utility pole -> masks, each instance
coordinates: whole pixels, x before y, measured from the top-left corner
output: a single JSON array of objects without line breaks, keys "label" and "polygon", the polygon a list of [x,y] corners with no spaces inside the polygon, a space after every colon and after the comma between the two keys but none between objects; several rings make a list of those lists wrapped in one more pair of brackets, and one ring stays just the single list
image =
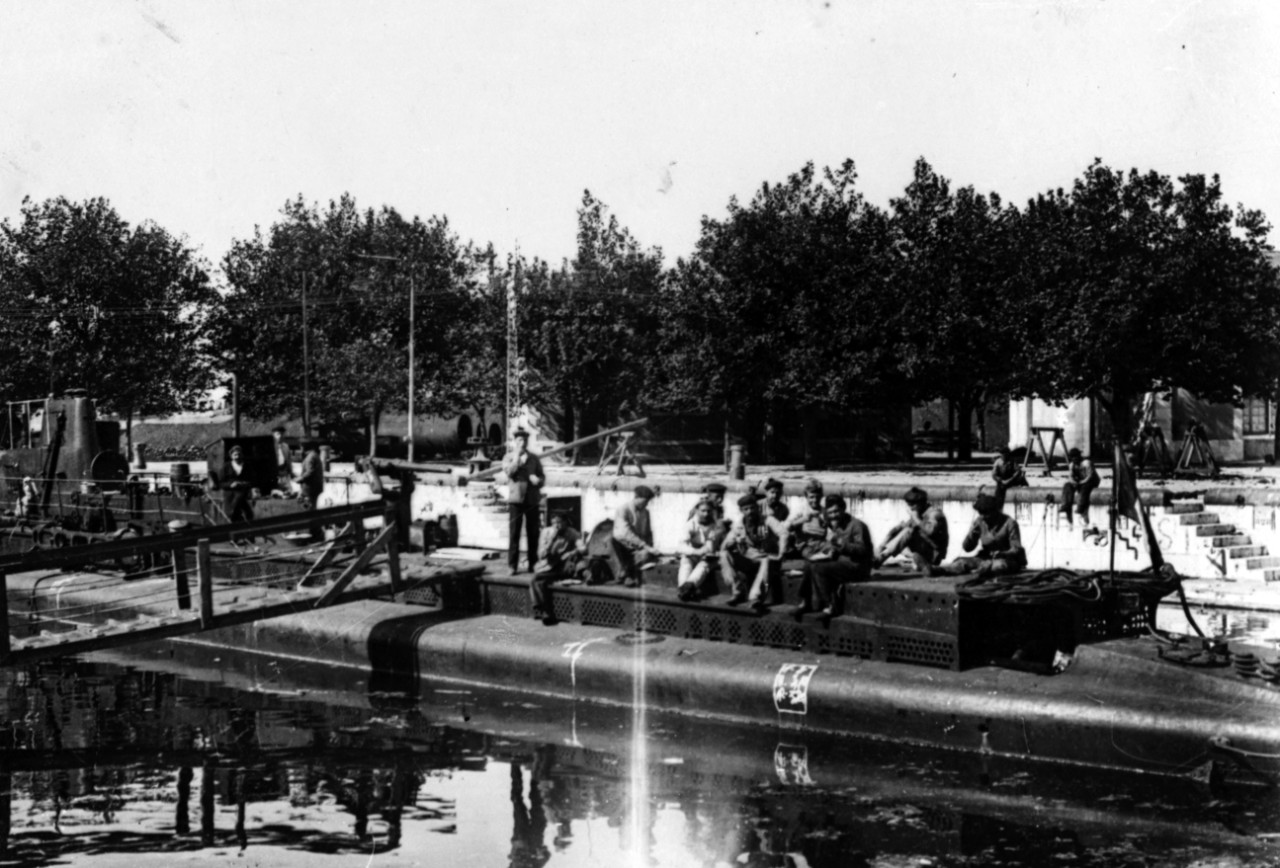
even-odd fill
[{"label": "utility pole", "polygon": [[408,352],[408,372],[407,445],[407,462],[414,462],[415,374],[415,303],[416,287],[414,275],[411,270],[409,284],[410,288],[408,309],[409,327]]},{"label": "utility pole", "polygon": [[309,388],[309,351],[306,294],[306,272],[302,276],[301,304],[302,312],[302,327],[304,366],[304,396],[303,419],[303,440],[309,439],[311,435],[310,397]]},{"label": "utility pole", "polygon": [[[416,283],[415,272],[411,267],[409,277],[408,322],[409,329],[408,346],[408,380],[406,442],[407,451],[406,456],[408,462],[414,462],[415,416],[415,362],[416,358],[415,339],[415,326],[416,322],[415,309]],[[353,253],[356,258],[394,262],[398,264],[405,262],[403,258],[395,256]]]}]

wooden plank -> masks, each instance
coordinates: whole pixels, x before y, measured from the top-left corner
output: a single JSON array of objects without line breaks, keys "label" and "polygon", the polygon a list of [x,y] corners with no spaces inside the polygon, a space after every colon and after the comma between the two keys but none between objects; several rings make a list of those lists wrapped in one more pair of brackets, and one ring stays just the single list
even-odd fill
[{"label": "wooden plank", "polygon": [[337,556],[344,541],[342,538],[350,531],[352,525],[348,525],[337,538],[331,541],[304,576],[296,584],[295,589],[300,590],[304,589],[311,578],[328,567]]},{"label": "wooden plank", "polygon": [[34,570],[55,569],[80,566],[91,563],[111,562],[117,559],[132,559],[142,555],[169,550],[176,546],[193,547],[203,538],[215,543],[246,536],[268,536],[318,525],[357,522],[383,513],[384,503],[379,500],[350,505],[232,524],[195,527],[175,533],[138,537],[84,546],[42,550],[0,557],[0,568],[10,573]]},{"label": "wooden plank", "polygon": [[[14,640],[9,663],[16,666],[38,661],[194,634],[204,630],[198,615],[193,613],[189,616],[162,621],[151,618],[128,623],[116,623],[95,628],[98,632],[71,641],[53,642],[38,637]],[[251,622],[314,610],[320,597],[325,594],[330,595],[328,606],[385,596],[390,588],[390,581],[377,581],[354,588],[345,588],[336,594],[330,594],[332,588],[280,593],[268,599],[272,601],[259,606],[217,613],[208,629],[219,629]],[[440,580],[440,574],[410,582],[408,589]],[[477,567],[461,573],[478,575],[482,568]],[[376,540],[370,551],[379,547]]]},{"label": "wooden plank", "polygon": [[374,556],[386,547],[387,541],[396,531],[396,527],[392,525],[384,528],[372,542],[338,577],[333,583],[326,588],[320,598],[315,601],[314,608],[322,608],[332,604],[332,600],[343,591],[346,587],[372,560]]}]

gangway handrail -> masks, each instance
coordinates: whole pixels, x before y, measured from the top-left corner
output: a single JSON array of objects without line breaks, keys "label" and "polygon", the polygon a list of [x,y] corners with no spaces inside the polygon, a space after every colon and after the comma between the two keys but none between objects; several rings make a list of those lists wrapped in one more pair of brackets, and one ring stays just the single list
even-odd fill
[{"label": "gangway handrail", "polygon": [[273,535],[323,524],[336,524],[384,515],[389,504],[381,500],[376,500],[300,513],[229,524],[200,526],[165,534],[158,534],[58,549],[46,549],[0,557],[0,571],[11,573],[45,569],[55,569],[136,557],[140,555],[195,547],[199,541],[224,542],[236,538]]}]

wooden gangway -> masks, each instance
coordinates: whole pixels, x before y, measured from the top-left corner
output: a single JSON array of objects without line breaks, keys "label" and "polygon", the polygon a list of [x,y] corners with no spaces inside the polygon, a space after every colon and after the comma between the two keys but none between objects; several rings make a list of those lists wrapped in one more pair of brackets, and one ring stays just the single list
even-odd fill
[{"label": "wooden gangway", "polygon": [[[176,532],[59,549],[39,550],[0,559],[0,664],[11,665],[181,636],[410,590],[401,573],[395,510],[382,500],[242,523],[188,528]],[[96,605],[78,604],[36,612],[34,582],[29,619],[37,632],[29,636],[14,635],[19,612],[10,618],[10,589],[19,574],[51,570],[77,572],[101,580]],[[215,579],[215,562],[222,558],[241,559],[247,541],[283,538],[285,534],[304,534],[317,540],[307,556],[281,547],[259,556],[272,567],[270,581],[252,582]],[[157,564],[138,576],[98,567],[123,563]],[[414,586],[433,582],[433,574],[412,578]],[[215,553],[214,544],[227,543],[227,548]]]}]

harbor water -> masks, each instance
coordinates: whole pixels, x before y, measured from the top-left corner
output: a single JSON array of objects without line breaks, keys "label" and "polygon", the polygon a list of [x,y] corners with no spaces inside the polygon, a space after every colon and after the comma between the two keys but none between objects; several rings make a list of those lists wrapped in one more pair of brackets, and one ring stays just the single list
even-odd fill
[{"label": "harbor water", "polygon": [[1014,759],[904,749],[891,740],[819,739],[768,727],[737,727],[691,718],[498,692],[430,679],[419,681],[308,662],[225,652],[175,642],[6,671],[3,686],[3,848],[0,863],[20,865],[212,865],[537,866],[1158,866],[1280,866],[1280,801],[1273,788],[1231,787],[1069,767],[1021,765]]}]

